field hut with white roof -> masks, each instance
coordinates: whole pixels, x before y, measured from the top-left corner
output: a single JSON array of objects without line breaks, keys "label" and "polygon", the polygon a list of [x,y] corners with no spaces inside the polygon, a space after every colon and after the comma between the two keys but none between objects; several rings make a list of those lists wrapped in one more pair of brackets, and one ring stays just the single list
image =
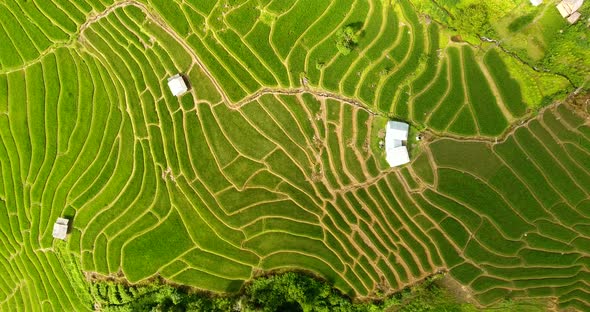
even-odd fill
[{"label": "field hut with white roof", "polygon": [[570,24],[574,24],[579,19],[581,15],[578,11],[583,4],[585,0],[564,0],[556,5],[556,7],[560,13]]},{"label": "field hut with white roof", "polygon": [[168,79],[167,83],[170,90],[174,96],[180,96],[184,94],[188,91],[189,88],[187,83],[184,77],[180,74],[176,74]]},{"label": "field hut with white roof", "polygon": [[395,121],[389,121],[386,126],[385,145],[386,159],[390,166],[393,167],[399,166],[408,163],[410,160],[408,151],[406,145],[409,130],[409,126],[407,123]]},{"label": "field hut with white roof", "polygon": [[69,219],[59,217],[56,221],[53,227],[53,231],[52,233],[53,237],[58,239],[65,240],[67,234]]}]

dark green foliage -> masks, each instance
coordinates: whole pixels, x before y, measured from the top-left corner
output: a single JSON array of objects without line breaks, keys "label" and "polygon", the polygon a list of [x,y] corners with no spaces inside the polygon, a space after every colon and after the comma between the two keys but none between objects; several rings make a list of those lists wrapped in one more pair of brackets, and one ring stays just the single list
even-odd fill
[{"label": "dark green foliage", "polygon": [[535,12],[533,12],[526,15],[521,16],[512,21],[508,26],[508,30],[512,32],[516,32],[527,26],[529,23],[533,21],[536,15]]},{"label": "dark green foliage", "polygon": [[455,26],[459,29],[463,30],[470,34],[477,34],[487,36],[493,34],[493,29],[490,23],[490,17],[488,11],[489,10],[486,2],[479,2],[477,3],[473,3],[464,8],[457,10],[456,15],[456,19]]},{"label": "dark green foliage", "polygon": [[306,276],[293,273],[288,273],[281,275],[275,275],[258,279],[247,285],[245,291],[246,297],[245,304],[256,310],[268,312],[275,311],[320,311],[324,310],[331,311],[337,310],[342,311],[353,311],[354,306],[349,300],[344,298],[338,294],[326,284]]},{"label": "dark green foliage", "polygon": [[338,30],[336,34],[336,46],[339,52],[343,55],[348,55],[352,50],[358,46],[359,36],[359,28],[355,25],[348,25],[343,28]]},{"label": "dark green foliage", "polygon": [[[586,4],[581,7],[580,11],[582,16],[578,22],[573,25],[569,25],[557,14],[559,31],[550,40],[546,49],[545,56],[538,64],[548,69],[552,72],[555,72],[567,75],[572,81],[574,85],[588,87],[588,77],[590,73],[590,41],[588,35],[588,26],[585,20],[590,12],[590,6]],[[550,32],[548,35],[554,34]]]},{"label": "dark green foliage", "polygon": [[401,303],[394,305],[396,311],[404,312],[425,311],[458,311],[464,311],[462,305],[458,303],[442,288],[435,283],[433,279],[408,289],[403,290],[401,293],[395,296]]},{"label": "dark green foliage", "polygon": [[330,311],[353,312],[402,311],[412,312],[417,311],[472,311],[473,307],[469,305],[458,303],[438,282],[443,275],[436,275],[422,282],[393,295],[379,300],[362,302],[354,302],[327,283],[305,274],[294,272],[278,274],[256,278],[244,288],[241,294],[232,296],[219,296],[201,292],[194,292],[182,287],[178,288],[156,281],[149,284],[126,286],[112,282],[99,282],[91,284],[91,290],[97,303],[101,304],[103,311],[257,311],[263,312],[288,311]]},{"label": "dark green foliage", "polygon": [[[210,296],[206,294],[189,292],[185,289],[181,288],[176,288],[172,286],[158,282],[139,286],[125,286],[112,282],[100,282],[92,284],[92,289],[103,289],[99,292],[95,292],[95,300],[102,305],[102,311],[190,311],[209,311],[214,312],[231,311],[236,302],[234,298],[217,296]],[[109,295],[104,296],[105,290]]]}]

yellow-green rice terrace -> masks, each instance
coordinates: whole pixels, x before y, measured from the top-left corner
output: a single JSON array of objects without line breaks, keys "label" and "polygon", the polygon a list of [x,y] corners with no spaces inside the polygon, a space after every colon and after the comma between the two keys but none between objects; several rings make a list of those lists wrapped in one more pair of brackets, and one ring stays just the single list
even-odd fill
[{"label": "yellow-green rice terrace", "polygon": [[[246,281],[261,273],[284,268],[310,271],[333,283],[341,291],[359,299],[396,291],[443,271],[467,288],[478,304],[487,306],[508,298],[536,298],[552,300],[558,308],[590,309],[590,119],[586,107],[546,101],[574,87],[564,77],[536,70],[489,42],[473,45],[451,37],[452,32],[418,11],[411,0],[245,0],[123,1],[101,0],[6,0],[0,6],[0,311],[87,311],[58,246],[74,254],[87,274],[124,276],[131,284],[158,276],[172,282],[215,292],[237,292]],[[410,124],[410,164],[390,169],[379,143],[388,119],[404,120]],[[167,79],[181,72],[190,84],[189,92],[177,98],[168,90]],[[57,217],[69,218],[69,231],[65,242],[53,238],[52,230]],[[354,32],[354,40],[341,45],[346,28]]]}]

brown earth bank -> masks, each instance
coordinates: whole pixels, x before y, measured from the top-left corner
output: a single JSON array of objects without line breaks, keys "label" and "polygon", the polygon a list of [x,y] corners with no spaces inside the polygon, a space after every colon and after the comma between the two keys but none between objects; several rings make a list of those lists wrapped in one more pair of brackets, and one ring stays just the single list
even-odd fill
[{"label": "brown earth bank", "polygon": [[586,117],[586,118],[590,120],[590,90],[578,89],[568,96],[565,102],[567,104],[575,111]]}]

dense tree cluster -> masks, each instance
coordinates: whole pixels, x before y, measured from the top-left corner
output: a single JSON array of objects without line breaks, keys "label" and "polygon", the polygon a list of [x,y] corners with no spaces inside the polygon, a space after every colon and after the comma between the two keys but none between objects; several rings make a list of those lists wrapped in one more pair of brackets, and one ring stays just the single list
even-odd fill
[{"label": "dense tree cluster", "polygon": [[154,311],[199,311],[222,312],[235,310],[236,301],[234,297],[211,296],[200,293],[190,293],[184,289],[175,287],[157,282],[148,285],[124,287],[123,285],[111,282],[102,282],[93,284],[93,288],[97,290],[94,294],[102,311],[111,312]]},{"label": "dense tree cluster", "polygon": [[372,303],[354,304],[348,299],[327,284],[312,278],[305,275],[290,272],[285,274],[269,276],[255,280],[246,287],[245,295],[245,299],[246,306],[255,311],[271,312],[276,311],[368,311],[377,311],[381,310],[378,305]]},{"label": "dense tree cluster", "polygon": [[109,312],[146,311],[201,311],[216,312],[227,311],[260,312],[321,312],[325,311],[360,312],[393,311],[405,312],[428,311],[472,311],[472,306],[456,302],[437,282],[440,275],[435,276],[421,283],[379,300],[360,302],[354,302],[327,283],[305,274],[294,272],[280,273],[257,278],[248,283],[239,294],[227,296],[214,295],[207,293],[192,292],[182,287],[178,288],[156,281],[150,284],[131,286],[113,282],[96,282],[91,285],[91,293],[96,305],[100,306],[101,310]]},{"label": "dense tree cluster", "polygon": [[468,33],[475,34],[482,36],[493,36],[494,31],[490,21],[488,6],[485,2],[471,4],[463,8],[458,9],[456,13],[455,28],[460,29]]},{"label": "dense tree cluster", "polygon": [[345,27],[338,30],[336,34],[337,39],[336,40],[336,46],[339,52],[343,55],[347,55],[358,45],[359,37],[359,31],[354,28],[356,27],[349,25]]}]

